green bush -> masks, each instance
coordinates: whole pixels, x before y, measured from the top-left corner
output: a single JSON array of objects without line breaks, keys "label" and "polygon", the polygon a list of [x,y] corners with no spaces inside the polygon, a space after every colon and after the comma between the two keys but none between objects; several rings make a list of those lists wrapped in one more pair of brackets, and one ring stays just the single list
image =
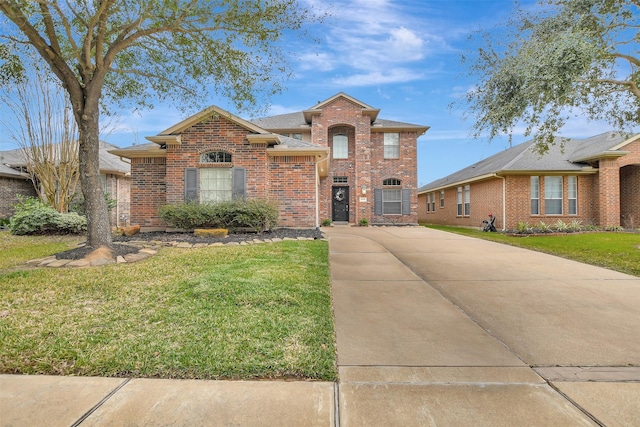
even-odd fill
[{"label": "green bush", "polygon": [[278,222],[278,208],[276,204],[265,200],[255,199],[244,202],[239,200],[200,204],[192,203],[184,203],[164,206],[160,208],[159,215],[162,220],[173,227],[188,230],[203,227],[225,228],[230,230],[247,228],[257,232],[269,231],[276,227]]},{"label": "green bush", "polygon": [[86,218],[75,213],[61,214],[51,207],[46,205],[39,198],[28,198],[24,199],[19,199],[18,203],[14,205],[15,213],[10,219],[9,224],[10,233],[15,235],[48,234],[76,234],[86,231]]}]

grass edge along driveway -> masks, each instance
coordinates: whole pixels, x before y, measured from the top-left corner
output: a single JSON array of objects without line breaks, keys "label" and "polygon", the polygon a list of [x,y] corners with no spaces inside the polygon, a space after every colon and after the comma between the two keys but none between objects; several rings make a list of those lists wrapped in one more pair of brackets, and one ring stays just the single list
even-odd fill
[{"label": "grass edge along driveway", "polygon": [[612,232],[569,233],[564,235],[533,235],[524,237],[507,235],[502,233],[488,233],[475,229],[445,226],[426,225],[430,228],[488,240],[542,252],[589,264],[640,277],[640,233]]},{"label": "grass edge along driveway", "polygon": [[[187,249],[167,248],[143,262],[94,268],[32,269],[0,268],[0,373],[9,373],[164,378],[233,379],[291,378],[333,381],[337,379],[335,340],[332,315],[327,241],[288,241],[256,245]],[[0,248],[8,254],[14,249],[5,247],[4,238]],[[24,244],[33,245],[35,239],[31,238]]]}]

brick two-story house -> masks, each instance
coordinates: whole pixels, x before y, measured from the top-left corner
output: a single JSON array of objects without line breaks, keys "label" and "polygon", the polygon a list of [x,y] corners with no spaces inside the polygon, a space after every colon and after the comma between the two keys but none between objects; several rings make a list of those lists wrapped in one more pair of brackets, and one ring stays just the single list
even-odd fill
[{"label": "brick two-story house", "polygon": [[355,224],[364,219],[373,224],[417,224],[417,139],[428,127],[377,118],[379,111],[343,93],[339,93],[307,110],[248,121],[214,106],[210,107],[148,139],[152,143],[110,151],[117,155],[131,159],[131,223],[141,225],[143,230],[162,229],[166,226],[158,216],[158,208],[164,205],[193,201],[201,203],[236,198],[258,198],[276,201],[280,209],[279,225],[285,227],[316,227],[325,220]]},{"label": "brick two-story house", "polygon": [[470,166],[419,188],[419,221],[426,223],[478,227],[490,214],[496,217],[496,227],[502,229],[515,229],[520,222],[533,225],[542,221],[549,225],[561,220],[566,223],[578,221],[585,225],[636,228],[640,225],[640,135],[628,137],[618,132],[610,132],[585,139],[570,139],[552,146],[547,154],[541,155],[535,150],[533,141],[526,142],[482,160]]}]

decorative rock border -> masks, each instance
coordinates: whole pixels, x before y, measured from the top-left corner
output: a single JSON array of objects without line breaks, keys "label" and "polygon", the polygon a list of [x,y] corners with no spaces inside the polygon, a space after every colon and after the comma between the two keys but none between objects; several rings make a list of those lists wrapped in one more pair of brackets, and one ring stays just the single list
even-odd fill
[{"label": "decorative rock border", "polygon": [[267,243],[274,243],[284,241],[310,241],[316,239],[309,237],[302,237],[294,238],[286,237],[284,238],[260,239],[255,238],[251,240],[239,242],[235,241],[226,243],[222,242],[206,243],[194,243],[175,241],[166,242],[139,240],[130,240],[126,244],[140,248],[138,252],[116,257],[115,261],[109,258],[97,257],[92,259],[84,258],[76,260],[62,259],[56,259],[55,255],[27,261],[26,265],[34,267],[60,268],[63,267],[89,267],[100,266],[110,264],[120,264],[136,262],[146,259],[155,254],[163,247],[171,247],[183,249],[187,249],[220,246],[242,246]]}]

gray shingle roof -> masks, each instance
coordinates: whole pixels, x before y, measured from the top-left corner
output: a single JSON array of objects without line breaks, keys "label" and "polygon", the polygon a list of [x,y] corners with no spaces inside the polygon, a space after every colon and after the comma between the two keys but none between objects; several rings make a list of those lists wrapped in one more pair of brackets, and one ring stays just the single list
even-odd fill
[{"label": "gray shingle roof", "polygon": [[302,112],[294,112],[296,113],[291,113],[260,118],[251,120],[252,123],[264,129],[295,129],[309,127]]},{"label": "gray shingle roof", "polygon": [[[115,156],[107,151],[119,148],[118,147],[109,143],[100,140],[99,152],[100,170],[111,173],[118,173],[125,174],[130,173],[130,164],[121,160],[119,156]],[[23,149],[13,149],[15,150],[0,151],[0,164],[5,165],[25,166],[25,162],[21,152]]]},{"label": "gray shingle roof", "polygon": [[543,172],[548,171],[564,172],[581,171],[585,165],[584,160],[595,157],[608,151],[625,141],[628,135],[617,132],[608,132],[603,134],[585,139],[569,139],[562,141],[558,140],[556,144],[550,147],[548,152],[542,155],[535,150],[534,140],[528,141],[484,159],[445,177],[434,181],[423,186],[418,189],[419,193],[425,192],[450,185],[467,182],[488,175],[501,173],[505,174],[518,172],[537,171]]}]

